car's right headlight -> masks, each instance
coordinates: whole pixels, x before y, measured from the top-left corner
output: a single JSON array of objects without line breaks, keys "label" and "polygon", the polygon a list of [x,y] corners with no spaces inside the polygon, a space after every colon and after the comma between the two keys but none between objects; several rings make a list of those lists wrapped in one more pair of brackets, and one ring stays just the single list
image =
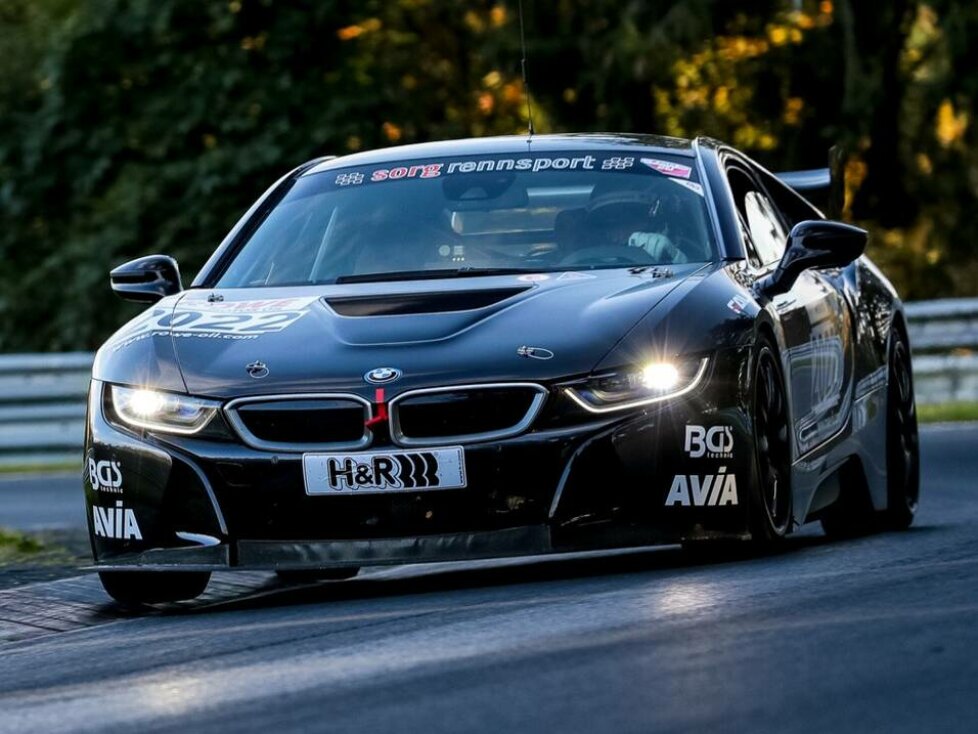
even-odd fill
[{"label": "car's right headlight", "polygon": [[184,435],[197,433],[208,424],[220,408],[219,402],[173,393],[143,388],[132,388],[113,385],[111,389],[111,401],[114,412],[121,422],[130,426],[150,430]]},{"label": "car's right headlight", "polygon": [[591,413],[605,413],[636,408],[678,397],[693,390],[702,380],[708,364],[708,358],[667,360],[656,360],[629,368],[590,377],[583,385],[566,388],[566,393],[574,402]]}]

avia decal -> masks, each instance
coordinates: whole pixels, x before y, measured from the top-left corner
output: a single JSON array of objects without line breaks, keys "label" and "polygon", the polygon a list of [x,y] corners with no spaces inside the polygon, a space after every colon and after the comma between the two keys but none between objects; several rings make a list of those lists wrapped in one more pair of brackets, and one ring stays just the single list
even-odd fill
[{"label": "avia decal", "polygon": [[729,459],[733,458],[733,450],[734,442],[732,428],[728,426],[716,426],[708,428],[697,425],[687,425],[685,431],[685,439],[684,450],[690,458]]},{"label": "avia decal", "polygon": [[98,461],[89,458],[88,466],[89,479],[93,490],[117,493],[122,493],[122,474],[119,462],[106,460]]},{"label": "avia decal", "polygon": [[735,474],[727,474],[725,466],[719,468],[717,475],[675,475],[671,487],[665,502],[666,506],[680,506],[713,507],[739,504],[736,478]]},{"label": "avia decal", "polygon": [[115,501],[115,507],[92,506],[94,531],[96,536],[106,538],[121,540],[142,540],[142,535],[133,510],[124,507],[122,500]]}]

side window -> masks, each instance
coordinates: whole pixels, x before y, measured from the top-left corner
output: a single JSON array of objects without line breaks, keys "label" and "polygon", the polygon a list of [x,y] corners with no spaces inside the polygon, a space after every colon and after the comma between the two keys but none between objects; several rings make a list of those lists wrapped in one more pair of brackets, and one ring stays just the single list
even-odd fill
[{"label": "side window", "polygon": [[728,178],[736,206],[749,235],[748,249],[752,263],[756,266],[764,266],[780,260],[786,246],[787,234],[776,211],[767,196],[754,180],[744,169],[737,166],[731,166],[728,170]]},{"label": "side window", "polygon": [[762,264],[766,265],[780,259],[784,252],[787,236],[773,207],[765,195],[757,191],[750,191],[745,194],[744,201],[744,212],[758,256]]},{"label": "side window", "polygon": [[806,220],[818,220],[823,218],[822,213],[803,197],[786,186],[775,177],[760,171],[758,175],[770,195],[772,203],[778,210],[790,229],[799,222]]}]

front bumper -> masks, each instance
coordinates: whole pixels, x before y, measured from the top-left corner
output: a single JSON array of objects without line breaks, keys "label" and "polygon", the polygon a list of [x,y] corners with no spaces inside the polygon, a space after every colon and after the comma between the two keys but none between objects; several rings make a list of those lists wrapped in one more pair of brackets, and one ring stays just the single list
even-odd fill
[{"label": "front bumper", "polygon": [[215,571],[237,569],[262,570],[288,570],[414,564],[433,562],[465,561],[649,545],[669,542],[671,535],[658,535],[650,528],[615,528],[613,532],[589,531],[565,536],[562,540],[555,540],[553,528],[548,525],[534,525],[483,532],[467,532],[359,540],[291,541],[247,540],[207,547],[157,548],[117,557],[97,564],[98,570],[147,570]]},{"label": "front bumper", "polygon": [[[101,384],[93,381],[86,444],[85,495],[96,567],[107,569],[298,569],[464,560],[676,542],[687,538],[747,536],[747,489],[753,478],[746,402],[736,386],[722,385],[643,411],[532,431],[515,437],[465,446],[468,481],[466,489],[351,496],[311,496],[305,493],[301,454],[271,453],[228,442],[130,432],[109,422],[103,412]],[[739,502],[709,506],[668,501],[677,477],[717,476],[721,468],[739,484]],[[720,459],[691,459],[685,447],[686,425],[729,425],[733,438],[733,453]]]}]

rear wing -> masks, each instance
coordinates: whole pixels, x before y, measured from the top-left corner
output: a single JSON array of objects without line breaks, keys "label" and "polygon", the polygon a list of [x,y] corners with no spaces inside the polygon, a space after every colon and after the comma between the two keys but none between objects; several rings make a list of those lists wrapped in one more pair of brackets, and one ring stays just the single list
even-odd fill
[{"label": "rear wing", "polygon": [[829,167],[823,168],[776,173],[777,178],[807,199],[815,206],[823,210],[829,219],[841,219],[845,200],[845,185],[844,176],[847,157],[841,146],[833,146],[829,152]]},{"label": "rear wing", "polygon": [[831,182],[831,172],[829,168],[823,168],[819,169],[814,169],[779,173],[777,175],[780,180],[802,194],[812,191],[826,190],[830,188]]}]

